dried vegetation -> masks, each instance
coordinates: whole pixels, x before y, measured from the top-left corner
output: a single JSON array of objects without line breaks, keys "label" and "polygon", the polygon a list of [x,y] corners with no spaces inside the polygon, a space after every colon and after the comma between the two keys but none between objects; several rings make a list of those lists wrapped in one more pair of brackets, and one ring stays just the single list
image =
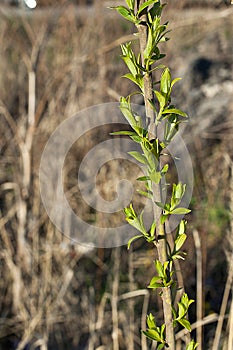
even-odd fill
[{"label": "dried vegetation", "polygon": [[[124,248],[102,250],[74,245],[54,227],[49,220],[41,202],[38,178],[39,162],[44,146],[50,135],[59,123],[84,108],[99,103],[117,100],[120,95],[127,95],[131,86],[119,76],[125,73],[124,67],[119,58],[119,44],[132,37],[131,28],[110,11],[103,8],[98,0],[93,6],[81,11],[71,3],[60,7],[21,15],[15,10],[0,9],[0,72],[1,76],[0,91],[0,241],[0,296],[0,349],[70,349],[111,349],[146,350],[147,346],[139,331],[144,324],[148,303],[160,303],[141,286],[148,284],[144,277],[150,261],[154,258],[152,251],[137,252],[137,245],[129,255]],[[217,10],[209,9],[203,14],[203,9],[179,10],[170,7],[167,12],[173,31],[167,57],[175,75],[184,75],[183,82],[175,97],[192,116],[191,127],[186,141],[193,156],[196,183],[192,205],[192,227],[199,232],[203,265],[202,318],[212,313],[218,313],[227,276],[227,266],[231,266],[232,245],[226,242],[232,242],[231,214],[232,210],[232,139],[233,135],[232,74],[232,56],[233,18],[232,9],[223,7]],[[65,188],[73,209],[78,210],[85,219],[104,227],[110,220],[118,223],[122,218],[120,214],[110,218],[94,212],[83,202],[77,189],[76,177],[78,166],[86,152],[108,136],[110,130],[105,128],[100,139],[99,132],[88,135],[73,146],[67,157],[65,166],[66,174]],[[117,179],[130,176],[132,170],[128,165],[112,161],[101,169],[97,178],[97,186],[105,199],[114,199]],[[223,306],[221,318],[215,317],[212,321],[220,320],[215,346],[227,335],[232,339],[232,306],[224,311]],[[190,270],[185,272],[188,288],[195,293],[195,252],[191,231],[188,246],[194,253],[190,255]],[[206,349],[211,347],[216,322],[205,328]],[[209,64],[208,76],[203,75],[203,67],[197,64],[199,58],[204,58]],[[232,288],[232,272],[230,268],[227,289]],[[224,332],[220,330],[223,319]],[[224,257],[226,250],[228,265]]]}]

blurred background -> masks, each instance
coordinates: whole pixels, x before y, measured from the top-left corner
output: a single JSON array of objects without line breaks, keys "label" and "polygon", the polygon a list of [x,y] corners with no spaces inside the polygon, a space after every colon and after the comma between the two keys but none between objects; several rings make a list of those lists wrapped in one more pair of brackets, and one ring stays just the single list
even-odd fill
[{"label": "blurred background", "polygon": [[[133,85],[122,77],[127,71],[120,57],[119,44],[135,39],[133,26],[107,7],[117,5],[123,1],[0,0],[0,256],[0,349],[103,350],[144,350],[157,348],[142,336],[140,330],[145,328],[145,320],[148,310],[162,318],[160,297],[145,288],[155,272],[152,262],[156,257],[153,247],[138,241],[129,251],[124,247],[105,249],[73,245],[50,221],[41,202],[38,176],[41,153],[50,135],[62,121],[85,108],[100,103],[116,101],[132,92]],[[213,0],[168,0],[163,21],[169,20],[171,33],[164,49],[167,55],[163,62],[171,68],[173,77],[182,77],[182,81],[174,87],[173,102],[190,115],[190,121],[182,134],[192,158],[195,180],[186,246],[187,262],[181,264],[183,275],[179,281],[196,301],[189,316],[194,329],[192,336],[197,336],[204,349],[233,349],[232,263],[233,235],[233,146],[233,8],[229,1]],[[69,151],[64,167],[64,185],[70,205],[86,221],[103,227],[124,220],[122,213],[107,216],[90,208],[82,199],[77,187],[77,172],[81,160],[92,147],[109,137],[109,128],[94,130],[80,139]],[[132,179],[132,165],[115,160],[108,163],[99,171],[97,185],[107,201],[115,197],[115,183],[121,176]],[[182,350],[186,341],[185,334],[179,333],[178,347]],[[69,236],[69,224],[65,233]],[[141,103],[140,97],[135,102]]]}]

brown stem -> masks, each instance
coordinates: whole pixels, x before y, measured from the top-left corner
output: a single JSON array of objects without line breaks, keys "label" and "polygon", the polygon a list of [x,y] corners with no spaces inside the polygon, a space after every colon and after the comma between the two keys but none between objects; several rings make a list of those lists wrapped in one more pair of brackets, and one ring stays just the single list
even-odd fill
[{"label": "brown stem", "polygon": [[[166,327],[166,341],[168,345],[170,350],[175,350],[175,336],[173,324],[172,313],[172,300],[171,291],[170,287],[163,288],[162,299],[163,306],[164,320]],[[153,91],[152,74],[144,74],[144,97],[146,113],[149,135],[149,139],[156,137],[155,127],[154,112],[151,106],[149,101],[153,101]],[[162,264],[167,260],[167,250],[166,233],[164,225],[160,223],[161,209],[154,204],[153,207],[154,219],[157,223],[157,237],[160,238],[156,244],[159,259]],[[144,66],[144,51],[147,44],[147,35],[148,37],[146,22],[146,14],[143,14],[142,21],[137,27],[139,34],[140,49],[142,61],[142,65]],[[154,200],[161,202],[161,185],[155,185],[153,188],[153,196]],[[145,2],[145,0],[141,0],[137,2],[138,7]]]}]

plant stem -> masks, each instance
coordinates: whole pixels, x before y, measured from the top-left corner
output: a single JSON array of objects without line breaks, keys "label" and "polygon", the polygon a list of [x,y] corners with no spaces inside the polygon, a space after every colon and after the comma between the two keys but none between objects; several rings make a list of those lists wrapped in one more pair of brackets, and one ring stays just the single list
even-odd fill
[{"label": "plant stem", "polygon": [[[175,336],[173,324],[172,313],[172,299],[170,287],[163,288],[162,298],[163,306],[164,320],[166,327],[166,340],[170,350],[175,350]],[[156,137],[155,118],[154,112],[151,106],[149,101],[153,101],[153,87],[152,74],[147,72],[144,76],[144,98],[146,113],[147,123],[149,135],[149,139]],[[167,260],[167,247],[165,225],[160,223],[161,209],[153,202],[153,207],[154,219],[157,223],[157,237],[161,238],[155,243],[157,248],[158,254],[159,259],[162,264]],[[144,65],[144,51],[147,44],[148,35],[147,30],[146,21],[146,17],[137,27],[139,34],[139,38],[141,57],[143,67]],[[154,184],[153,189],[153,196],[154,200],[161,202],[162,197],[161,192],[161,184],[157,185]],[[140,0],[137,5],[140,6],[146,1],[144,0]],[[147,15],[143,15],[144,17]],[[158,167],[160,166],[158,163]]]},{"label": "plant stem", "polygon": [[[172,308],[172,298],[171,291],[170,287],[164,287],[163,290],[161,297],[162,297],[164,320],[166,327],[166,340],[170,350],[175,350],[175,334],[173,325]],[[158,233],[160,238],[157,244],[156,245],[159,259],[162,264],[166,261],[167,261],[167,251],[166,247],[167,243],[166,238],[166,233],[164,225],[160,223],[158,229]]]}]

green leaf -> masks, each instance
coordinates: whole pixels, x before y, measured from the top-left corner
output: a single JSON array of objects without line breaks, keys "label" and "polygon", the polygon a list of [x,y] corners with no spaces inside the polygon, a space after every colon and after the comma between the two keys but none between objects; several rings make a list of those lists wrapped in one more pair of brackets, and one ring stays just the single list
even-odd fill
[{"label": "green leaf", "polygon": [[149,58],[150,58],[151,55],[153,51],[153,35],[152,28],[148,27],[148,33],[147,44],[143,54],[144,54],[144,56],[145,60]]},{"label": "green leaf", "polygon": [[180,234],[175,241],[175,247],[177,253],[183,245],[187,237],[187,235],[185,234]]},{"label": "green leaf", "polygon": [[178,315],[177,319],[178,321],[183,318],[184,318],[187,312],[187,308],[185,306],[182,302],[178,302]]},{"label": "green leaf", "polygon": [[146,159],[145,156],[140,153],[136,151],[131,151],[127,153],[129,154],[134,158],[141,163],[146,164],[148,164]]},{"label": "green leaf", "polygon": [[138,178],[137,177],[137,181],[149,181],[150,179],[150,177],[148,176],[143,176]]},{"label": "green leaf", "polygon": [[153,20],[157,18],[155,17],[160,17],[163,5],[161,6],[160,7],[160,2],[158,1],[156,1],[153,6],[152,9],[151,8],[149,12],[150,16],[150,21],[151,23],[155,21]]},{"label": "green leaf", "polygon": [[137,216],[133,208],[133,206],[131,203],[129,207],[124,208],[124,212],[127,217],[128,218],[133,219],[137,217]]},{"label": "green leaf", "polygon": [[198,343],[196,343],[193,339],[188,345],[186,349],[187,350],[194,350],[198,347]]},{"label": "green leaf", "polygon": [[186,220],[181,220],[178,228],[178,234],[181,235],[185,233],[186,223],[187,223]]},{"label": "green leaf", "polygon": [[162,288],[163,286],[162,282],[161,284],[161,278],[159,276],[155,276],[151,279],[150,283],[147,288],[154,289],[158,288]]},{"label": "green leaf", "polygon": [[141,234],[139,235],[137,235],[133,237],[130,239],[129,240],[127,244],[127,249],[129,249],[133,241],[134,241],[140,238],[143,238],[143,235]]},{"label": "green leaf", "polygon": [[122,56],[122,58],[126,64],[132,74],[133,78],[134,77],[137,75],[138,71],[132,59],[133,58],[131,58],[128,56]]},{"label": "green leaf", "polygon": [[159,69],[163,69],[167,66],[163,65],[165,64],[161,64],[151,69],[151,73],[152,72],[155,70]]},{"label": "green leaf", "polygon": [[158,344],[157,350],[161,350],[165,348],[163,347],[167,346],[163,343],[162,342],[159,346]]},{"label": "green leaf", "polygon": [[193,299],[189,299],[188,295],[186,294],[188,293],[184,293],[182,296],[181,301],[181,303],[183,303],[187,309],[188,309],[191,304],[195,302],[194,301]]},{"label": "green leaf", "polygon": [[165,97],[162,93],[158,91],[154,91],[160,106],[161,111],[164,107],[166,103],[166,99]]},{"label": "green leaf", "polygon": [[128,217],[126,217],[126,221],[132,226],[135,228],[144,235],[147,233],[145,229],[143,228],[145,227],[142,227],[138,219],[136,218],[132,219]]},{"label": "green leaf", "polygon": [[118,131],[110,133],[110,135],[129,135],[127,136],[137,135],[135,132],[129,131]]},{"label": "green leaf", "polygon": [[154,340],[158,342],[159,342],[163,341],[160,336],[159,332],[155,329],[149,329],[145,331],[143,331],[143,332],[145,336],[152,340]]},{"label": "green leaf", "polygon": [[171,76],[169,68],[165,68],[161,76],[160,87],[161,92],[166,95],[170,92],[171,84]]},{"label": "green leaf", "polygon": [[137,190],[138,193],[143,196],[147,198],[152,199],[153,197],[153,196],[150,192],[140,191],[142,190]]},{"label": "green leaf", "polygon": [[169,168],[169,164],[165,164],[161,171],[162,176],[163,175],[166,174]]},{"label": "green leaf", "polygon": [[129,137],[134,141],[138,143],[141,143],[142,139],[141,140],[141,136],[135,135],[136,136],[133,135]]},{"label": "green leaf", "polygon": [[135,1],[133,0],[125,0],[128,7],[132,10],[134,9],[134,5]]},{"label": "green leaf", "polygon": [[162,114],[175,114],[179,115],[183,117],[187,117],[187,114],[179,109],[173,108],[168,109],[170,108],[163,110]]},{"label": "green leaf", "polygon": [[189,331],[191,332],[191,327],[190,323],[187,319],[184,318],[176,320],[185,328]]},{"label": "green leaf", "polygon": [[150,229],[150,233],[151,237],[154,237],[155,236],[156,222],[153,222]]},{"label": "green leaf", "polygon": [[117,7],[112,7],[112,9],[116,9],[120,15],[124,17],[126,19],[134,23],[135,23],[135,19],[132,15],[130,10],[123,6],[115,6]]},{"label": "green leaf", "polygon": [[135,83],[137,85],[142,89],[143,87],[143,79],[141,75],[137,74],[134,76],[133,74],[129,73],[124,75],[123,76],[123,77],[128,79]]},{"label": "green leaf", "polygon": [[160,172],[154,171],[152,172],[151,172],[149,176],[150,176],[151,181],[155,182],[153,183],[159,184],[160,181],[162,177]]},{"label": "green leaf", "polygon": [[148,7],[152,4],[156,2],[158,2],[158,0],[149,0],[145,2],[140,6],[137,14],[140,15],[143,10]]},{"label": "green leaf", "polygon": [[173,214],[180,215],[187,214],[191,212],[191,210],[186,208],[180,207],[178,208],[173,209],[170,213]]},{"label": "green leaf", "polygon": [[136,121],[131,110],[130,111],[130,106],[126,99],[123,97],[121,97],[120,102],[120,109],[122,113],[131,126],[134,127],[136,125]]},{"label": "green leaf", "polygon": [[151,312],[147,317],[147,324],[150,329],[155,329],[156,327],[155,318],[152,314]]},{"label": "green leaf", "polygon": [[[176,254],[172,254],[172,259],[174,260],[178,259],[185,260],[184,256],[183,256],[179,254],[175,253]],[[182,252],[183,255],[186,255],[184,254],[186,253]]]},{"label": "green leaf", "polygon": [[172,80],[171,87],[173,87],[175,83],[181,80],[181,78],[174,78],[176,79]]},{"label": "green leaf", "polygon": [[164,269],[162,263],[158,260],[156,258],[155,262],[155,266],[159,276],[160,277],[164,278]]},{"label": "green leaf", "polygon": [[128,223],[135,228],[144,235],[147,236],[147,231],[144,226],[142,216],[142,212],[139,218],[135,212],[132,204],[131,203],[129,208],[124,208],[124,212],[126,216],[126,218],[125,218]]},{"label": "green leaf", "polygon": [[161,202],[157,202],[156,200],[155,204],[162,209],[164,209],[165,208],[165,204]]},{"label": "green leaf", "polygon": [[168,217],[167,213],[166,215],[164,214],[162,215],[161,216],[160,220],[161,224],[164,224],[166,221]]},{"label": "green leaf", "polygon": [[180,182],[176,185],[174,185],[174,196],[175,198],[180,200],[183,196],[185,192],[186,185],[184,183],[184,185]]}]

